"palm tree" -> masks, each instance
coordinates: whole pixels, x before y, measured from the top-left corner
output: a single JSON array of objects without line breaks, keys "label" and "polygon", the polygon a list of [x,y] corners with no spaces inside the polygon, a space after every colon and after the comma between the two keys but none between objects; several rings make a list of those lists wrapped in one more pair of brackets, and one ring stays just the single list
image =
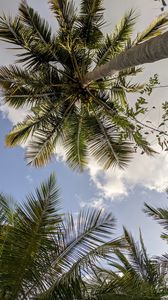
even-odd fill
[{"label": "palm tree", "polygon": [[124,228],[124,237],[126,244],[126,250],[122,251],[118,249],[115,252],[117,259],[116,261],[109,262],[109,266],[105,269],[97,268],[95,266],[95,272],[93,278],[93,294],[96,299],[109,300],[107,299],[122,300],[132,299],[135,300],[142,300],[149,299],[147,300],[161,299],[168,294],[166,282],[165,273],[161,267],[158,259],[154,258],[150,258],[146,250],[143,240],[141,232],[140,233],[140,246],[135,242],[131,234]]},{"label": "palm tree", "polygon": [[[162,44],[168,33],[163,33],[168,23],[166,15],[159,16],[145,31],[138,35],[136,39],[131,42],[131,37],[135,21],[135,14],[132,10],[126,14],[115,28],[112,34],[103,36],[102,27],[104,23],[102,1],[81,0],[80,12],[77,14],[72,0],[49,0],[50,6],[56,18],[58,25],[57,34],[52,34],[50,26],[26,2],[22,0],[19,9],[19,15],[14,18],[3,16],[0,20],[0,39],[17,47],[17,63],[22,63],[22,68],[16,65],[0,67],[0,83],[3,93],[5,103],[16,108],[27,107],[30,111],[25,120],[15,126],[6,138],[6,145],[10,147],[27,142],[26,158],[28,163],[38,167],[44,165],[51,160],[52,156],[57,150],[57,146],[61,143],[65,149],[67,163],[73,168],[83,170],[87,165],[91,155],[106,169],[115,165],[125,167],[133,155],[137,146],[149,155],[154,153],[141,131],[141,125],[133,118],[143,111],[140,107],[134,115],[133,109],[129,107],[127,100],[127,92],[143,92],[146,85],[132,83],[126,77],[135,75],[143,69],[134,67],[136,65],[160,59],[166,56],[166,50],[155,53],[160,46],[156,48],[152,56],[146,55],[146,51],[153,49],[157,42]],[[113,75],[118,70],[117,75]]]},{"label": "palm tree", "polygon": [[[146,213],[155,220],[162,226],[164,230],[161,235],[161,238],[165,240],[167,243],[168,239],[168,209],[166,206],[165,208],[159,207],[160,208],[155,208],[145,203],[145,207],[144,209],[145,213]],[[168,253],[166,253],[162,255],[161,258],[159,258],[161,265],[162,268],[167,278],[168,270]],[[168,193],[168,189],[166,192]]]},{"label": "palm tree", "polygon": [[96,265],[99,260],[109,257],[116,247],[121,246],[121,241],[116,239],[111,239],[115,225],[115,221],[113,216],[98,210],[85,210],[81,211],[75,220],[72,215],[63,216],[60,211],[59,192],[56,184],[54,175],[51,175],[47,181],[41,184],[40,188],[36,189],[36,193],[28,195],[24,203],[16,203],[9,197],[0,194],[0,300],[31,299],[74,299],[81,299],[87,295],[83,278],[88,274],[92,264]]}]

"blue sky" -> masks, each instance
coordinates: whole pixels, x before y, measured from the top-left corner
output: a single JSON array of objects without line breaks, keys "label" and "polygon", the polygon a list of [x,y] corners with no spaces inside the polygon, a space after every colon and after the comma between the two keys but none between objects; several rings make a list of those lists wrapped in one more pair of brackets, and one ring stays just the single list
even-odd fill
[{"label": "blue sky", "polygon": [[[53,158],[52,162],[44,168],[38,169],[26,166],[24,158],[24,149],[20,147],[9,149],[5,148],[4,143],[5,134],[9,131],[12,125],[23,118],[25,112],[21,111],[17,112],[10,110],[5,106],[0,106],[0,113],[0,191],[13,195],[18,201],[22,201],[27,193],[33,190],[42,180],[46,179],[51,172],[55,172],[61,192],[62,204],[64,211],[71,211],[75,213],[83,206],[92,207],[101,207],[112,211],[118,220],[118,235],[121,231],[121,225],[124,224],[137,238],[139,229],[141,227],[149,253],[154,254],[160,254],[166,251],[167,247],[160,239],[161,227],[142,213],[143,203],[146,202],[156,206],[162,205],[167,206],[167,195],[163,192],[168,183],[168,158],[166,153],[162,153],[154,158],[150,158],[139,156],[135,157],[129,168],[123,172],[110,170],[104,173],[92,160],[88,170],[80,175],[74,172],[67,167],[63,161]],[[103,30],[109,32],[120,18],[124,12],[132,7],[137,9],[137,12],[142,15],[137,22],[136,30],[140,31],[160,12],[158,4],[152,0],[117,0],[104,0],[104,5],[106,9],[105,15],[107,23]],[[160,80],[162,84],[166,83],[168,62],[163,61],[146,67],[144,72],[140,79],[145,81],[153,74],[158,72],[160,76]],[[28,2],[44,17],[46,17],[55,30],[56,24],[48,8],[47,0],[33,0]],[[16,12],[19,1],[15,0],[10,1],[4,0],[0,0],[1,5],[0,10],[2,12],[13,14]],[[14,63],[13,51],[5,49],[6,45],[0,43],[1,50],[0,65]],[[151,105],[158,104],[167,98],[168,94],[168,89],[155,91],[151,98]],[[155,115],[151,116],[152,120],[159,122],[159,112]],[[131,96],[129,101],[133,101],[135,96]],[[74,1],[78,7],[79,1]]]}]

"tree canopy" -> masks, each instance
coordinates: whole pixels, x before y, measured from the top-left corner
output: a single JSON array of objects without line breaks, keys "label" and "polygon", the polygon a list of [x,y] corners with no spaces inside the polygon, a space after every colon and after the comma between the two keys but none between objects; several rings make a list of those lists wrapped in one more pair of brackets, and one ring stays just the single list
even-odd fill
[{"label": "tree canopy", "polygon": [[[81,171],[87,166],[91,156],[106,169],[116,165],[122,168],[126,166],[138,148],[144,153],[151,155],[155,153],[145,135],[146,129],[152,130],[163,137],[167,136],[167,133],[141,122],[139,116],[147,112],[145,93],[150,94],[154,86],[158,84],[157,75],[149,79],[149,83],[140,84],[131,79],[143,70],[139,67],[132,67],[120,71],[113,76],[108,76],[85,85],[83,79],[90,70],[103,65],[125,50],[144,43],[163,33],[167,27],[168,21],[166,15],[161,15],[141,33],[132,39],[136,15],[133,10],[128,11],[116,26],[111,34],[104,35],[101,28],[104,24],[103,13],[103,1],[81,1],[80,9],[76,10],[73,1],[49,0],[50,7],[56,18],[58,29],[56,33],[52,33],[52,29],[46,21],[23,0],[21,0],[18,15],[14,18],[7,16],[2,16],[0,20],[0,39],[11,44],[11,47],[17,51],[16,65],[0,67],[0,83],[5,103],[14,108],[25,107],[30,111],[23,122],[17,124],[6,137],[6,146],[11,147],[26,142],[26,157],[27,163],[37,167],[43,166],[49,162],[60,144],[63,148],[68,166]],[[129,105],[129,93],[136,93],[134,106]]]},{"label": "tree canopy", "polygon": [[[123,227],[123,235],[118,238],[113,234],[116,227],[116,221],[112,213],[95,209],[82,209],[76,217],[71,214],[63,214],[60,208],[60,196],[55,177],[52,173],[47,181],[43,182],[33,193],[28,194],[24,202],[20,203],[13,200],[11,196],[0,194],[0,300],[7,300],[36,299],[41,300],[97,300],[120,299],[147,300],[161,299],[168,294],[167,285],[167,261],[168,257],[167,253],[160,257],[151,257],[147,251],[140,231],[140,242],[137,243],[127,229]],[[167,240],[168,209],[154,208],[146,204],[145,212],[159,222],[164,228],[163,238]]]}]

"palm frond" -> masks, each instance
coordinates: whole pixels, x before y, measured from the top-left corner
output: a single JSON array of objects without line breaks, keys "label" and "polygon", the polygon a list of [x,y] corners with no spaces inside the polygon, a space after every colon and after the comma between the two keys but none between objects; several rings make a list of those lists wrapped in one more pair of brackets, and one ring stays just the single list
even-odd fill
[{"label": "palm frond", "polygon": [[[116,240],[108,241],[115,226],[115,218],[110,214],[105,213],[99,210],[82,210],[75,221],[71,214],[65,218],[62,226],[62,230],[55,243],[59,245],[60,253],[57,253],[54,261],[53,261],[55,268],[61,270],[61,277],[55,282],[51,286],[46,293],[37,299],[59,299],[66,299],[66,295],[74,296],[75,298],[79,297],[79,300],[82,294],[82,291],[87,294],[85,296],[89,296],[89,291],[87,292],[84,282],[82,278],[84,274],[89,272],[89,268],[92,268],[93,264],[108,256],[108,254],[113,252],[115,248],[120,247],[122,241]],[[84,293],[82,299],[85,299]]]},{"label": "palm frond", "polygon": [[19,18],[17,17],[13,19],[10,17],[6,17],[5,15],[2,17],[0,17],[0,38],[1,40],[18,46],[18,47],[22,47],[24,46],[24,42],[23,38],[21,34],[21,29],[22,31],[23,27],[21,23]]},{"label": "palm frond", "polygon": [[[108,263],[111,265],[109,266],[115,267],[117,271],[116,273],[121,272],[122,276],[123,275],[128,272],[128,271],[134,275],[135,275],[135,271],[132,266],[130,260],[129,262],[129,258],[121,251],[119,250],[121,249],[117,249],[116,251],[115,249],[115,253],[117,257],[117,263],[116,261]],[[129,245],[125,245],[125,249],[127,246]]]},{"label": "palm frond", "polygon": [[[35,190],[35,195],[31,194],[27,195],[27,200],[23,206],[22,205],[19,211],[22,216],[24,221],[24,219],[28,219],[37,224],[37,221],[41,222],[40,227],[40,233],[46,235],[54,233],[56,229],[55,225],[61,221],[60,214],[58,214],[59,206],[59,201],[60,197],[59,194],[59,190],[56,184],[56,179],[54,174],[51,174],[47,181],[43,182],[40,186],[40,187]],[[42,219],[38,217],[41,215]]]},{"label": "palm frond", "polygon": [[28,145],[26,153],[26,158],[28,162],[28,164],[33,165],[37,166],[35,167],[40,167],[48,163],[54,154],[56,149],[56,142],[57,142],[59,138],[63,140],[64,129],[66,132],[66,127],[65,125],[73,108],[74,104],[74,100],[70,99],[70,103],[61,103],[56,110],[52,112],[53,107],[52,104],[49,108],[49,111],[47,111],[48,117],[47,115],[46,124],[45,122],[45,118],[46,116],[44,114],[44,122],[45,126],[38,127],[33,134],[33,135],[32,139]]},{"label": "palm frond", "polygon": [[89,142],[89,152],[97,161],[99,163],[103,166],[103,168],[107,169],[113,166],[117,165],[122,168],[128,163],[131,158],[133,152],[131,143],[126,141],[121,141],[120,137],[119,128],[116,127],[114,123],[112,123],[111,119],[105,118],[101,120],[98,115],[95,119],[95,117],[90,118],[90,124],[91,132]]},{"label": "palm frond", "polygon": [[143,259],[142,257],[141,252],[138,245],[134,240],[131,234],[124,228],[124,236],[128,245],[129,257],[130,262],[137,274],[139,274],[143,275]]},{"label": "palm frond", "polygon": [[77,30],[78,36],[79,36],[82,43],[89,48],[93,49],[96,48],[103,36],[102,31],[101,33],[101,28],[104,23],[103,18],[103,13],[102,0],[95,0],[91,1],[87,0],[82,0],[81,3],[80,12],[79,16],[77,20]]},{"label": "palm frond", "polygon": [[145,277],[148,282],[152,285],[153,285],[157,286],[160,280],[160,286],[162,286],[164,278],[163,275],[160,270],[161,270],[159,263],[156,259],[150,258],[147,252],[142,235],[141,230],[140,233],[140,241],[141,249],[143,257],[145,272]]},{"label": "palm frond", "polygon": [[[146,85],[144,82],[144,84],[142,83],[143,84],[137,83],[133,83],[130,81],[126,82],[125,82],[123,86],[121,85],[125,90],[125,91],[129,93],[129,92],[131,93],[135,93],[142,92],[144,89]],[[122,82],[121,83],[122,85]]]},{"label": "palm frond", "polygon": [[12,300],[23,296],[26,300],[25,294],[29,290],[34,289],[44,290],[45,285],[43,280],[49,265],[47,265],[46,254],[47,256],[46,248],[49,249],[52,245],[52,240],[50,239],[50,235],[56,232],[58,224],[61,222],[60,214],[58,213],[59,197],[54,175],[51,175],[48,181],[43,183],[40,188],[36,190],[36,195],[30,194],[27,198],[27,203],[20,205],[17,210],[17,216],[14,227],[11,227],[7,234],[6,239],[3,245],[3,250],[0,258],[1,274],[4,274],[3,278],[0,278],[1,284],[0,290],[6,295],[9,295]]},{"label": "palm frond", "polygon": [[27,142],[28,138],[32,138],[31,137],[35,131],[44,128],[48,126],[48,120],[51,114],[53,109],[53,105],[48,105],[48,107],[46,103],[46,105],[41,105],[40,110],[34,108],[33,112],[35,112],[32,114],[27,116],[25,120],[23,122],[19,123],[15,126],[13,128],[8,134],[6,137],[6,146],[9,147],[13,147],[13,146]]},{"label": "palm frond", "polygon": [[[20,67],[13,65],[8,66],[10,67],[1,67],[0,70],[0,86],[1,86],[4,98],[4,101],[10,105],[15,108],[23,107],[24,106],[29,105],[29,107],[39,100],[39,96],[43,97],[43,90],[46,91],[45,78],[43,76],[44,84],[43,89],[39,83],[39,76],[34,74],[35,73],[22,69],[24,68],[18,68]],[[44,93],[44,98],[46,94],[47,93]],[[41,79],[43,78],[40,75]]]},{"label": "palm frond", "polygon": [[140,67],[133,67],[131,68],[130,68],[123,70],[119,72],[119,77],[131,76],[135,76],[139,73],[143,71],[144,70]]},{"label": "palm frond", "polygon": [[149,143],[143,136],[139,131],[137,131],[133,133],[133,136],[132,136],[137,146],[141,149],[142,149],[142,153],[141,154],[147,153],[145,154],[150,155],[151,155],[151,156],[155,154],[156,152],[150,145]]},{"label": "palm frond", "polygon": [[114,102],[120,103],[121,107],[123,108],[127,108],[128,104],[127,103],[127,99],[126,92],[123,86],[121,86],[119,82],[115,82],[117,83],[115,84],[111,87],[111,100]]},{"label": "palm frond", "polygon": [[20,17],[21,20],[26,26],[30,27],[32,31],[40,41],[41,42],[45,44],[51,43],[52,40],[51,35],[51,29],[46,21],[40,17],[40,15],[36,12],[35,12],[33,8],[32,8],[28,5],[26,0],[22,0],[19,7]]},{"label": "palm frond", "polygon": [[136,18],[134,10],[130,10],[121,20],[117,26],[115,27],[114,31],[111,35],[107,35],[104,42],[98,51],[96,61],[97,65],[101,65],[109,60],[114,56],[119,53],[125,48],[127,43],[130,38],[133,31],[134,26]]},{"label": "palm frond", "polygon": [[29,68],[35,67],[39,67],[42,63],[45,63],[50,61],[55,60],[55,56],[53,56],[53,52],[51,50],[51,46],[52,45],[48,44],[41,43],[35,39],[33,34],[32,29],[22,23],[20,18],[19,17],[13,18],[4,16],[0,18],[0,40],[13,44],[17,46],[17,50],[23,50],[23,52],[16,55],[20,58],[16,62],[23,63]]},{"label": "palm frond", "polygon": [[142,33],[139,33],[133,43],[133,45],[143,42],[157,36],[161,34],[165,31],[168,24],[168,16],[165,12],[164,14],[162,14],[156,18],[154,20]]},{"label": "palm frond", "polygon": [[62,270],[66,271],[74,267],[73,265],[84,257],[86,260],[86,255],[90,253],[94,252],[95,257],[97,253],[97,247],[101,246],[106,240],[107,242],[110,235],[114,230],[115,226],[115,220],[111,213],[104,213],[100,210],[93,209],[95,210],[83,210],[80,212],[76,222],[75,222],[71,214],[64,220],[63,229],[63,237],[61,245],[63,241],[63,248],[58,256],[55,261],[55,265],[60,266]]},{"label": "palm frond", "polygon": [[53,156],[56,149],[56,141],[58,138],[58,133],[57,129],[53,128],[51,128],[47,130],[39,130],[41,129],[36,130],[31,141],[28,144],[25,156],[28,164],[33,165],[37,167],[40,167],[45,165],[50,161]]},{"label": "palm frond", "polygon": [[61,29],[65,35],[69,34],[72,28],[76,18],[74,5],[73,0],[49,0],[49,2],[51,9],[55,15],[59,24]]},{"label": "palm frond", "polygon": [[166,294],[166,288],[165,281],[163,276],[161,276],[159,267],[156,261],[148,257],[142,237],[140,233],[140,241],[141,247],[136,243],[133,238],[124,227],[124,234],[126,241],[126,247],[123,253],[118,249],[114,250],[117,257],[117,261],[110,262],[110,266],[112,266],[112,270],[101,269],[97,274],[101,279],[101,283],[96,289],[96,295],[103,297],[107,295],[115,298],[115,296],[124,299],[130,298],[135,299],[158,299]]},{"label": "palm frond", "polygon": [[139,245],[135,243],[133,238],[128,232],[125,228],[124,232],[126,240],[128,244],[128,251],[129,259],[133,268],[134,269],[136,274],[140,276],[144,281],[145,284],[149,284],[149,288],[151,285],[151,290],[156,290],[157,288],[159,293],[159,290],[158,285],[160,281],[160,287],[163,287],[163,277],[161,277],[160,272],[160,267],[156,260],[148,256],[146,248],[142,237],[142,233],[140,231],[140,247]]},{"label": "palm frond", "polygon": [[[38,72],[34,72],[34,70],[29,70],[29,71],[14,65],[10,65],[9,67],[0,67],[0,85],[2,88],[2,93],[4,97],[4,101],[15,108],[24,107],[28,106],[28,109],[33,108],[38,106],[38,104],[42,105],[42,112],[45,105],[52,105],[59,101],[59,97],[65,90],[65,85],[67,88],[67,84],[60,83],[60,77],[58,73],[55,69],[50,66],[44,67],[42,65]],[[43,86],[41,86],[41,81],[43,81]]]},{"label": "palm frond", "polygon": [[65,125],[67,128],[65,131],[64,139],[64,143],[63,143],[65,150],[68,164],[74,169],[78,169],[82,171],[86,166],[87,165],[88,155],[87,134],[87,122],[86,117],[82,111],[73,114],[71,118],[69,118],[68,123],[69,124]]},{"label": "palm frond", "polygon": [[35,297],[36,300],[63,300],[70,299],[68,300],[81,299],[85,299],[85,294],[87,294],[85,290],[86,290],[82,281],[81,278],[77,277],[74,279],[69,279],[69,281],[68,283],[59,281],[59,279],[56,283],[43,293],[40,294]]},{"label": "palm frond", "polygon": [[159,224],[164,228],[165,232],[163,233],[162,234],[163,239],[164,237],[167,238],[168,232],[168,209],[166,208],[155,208],[151,206],[146,203],[145,204],[144,212],[146,213],[155,220],[158,221]]},{"label": "palm frond", "polygon": [[15,212],[16,208],[14,204],[14,199],[1,193],[0,196],[0,227],[2,224],[2,226],[6,223],[13,225]]}]

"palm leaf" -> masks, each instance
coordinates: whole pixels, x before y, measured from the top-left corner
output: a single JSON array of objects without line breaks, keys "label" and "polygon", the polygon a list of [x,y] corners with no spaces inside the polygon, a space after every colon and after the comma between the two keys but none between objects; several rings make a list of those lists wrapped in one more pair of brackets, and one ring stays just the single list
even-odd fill
[{"label": "palm leaf", "polygon": [[[121,141],[119,132],[117,127],[113,124],[109,118],[104,118],[103,122],[98,115],[95,119],[95,117],[90,118],[90,124],[91,131],[89,141],[89,152],[97,161],[99,163],[103,166],[103,168],[107,169],[113,166],[117,165],[122,168],[127,164],[131,157],[133,151],[132,150],[131,143],[125,141],[125,142]],[[94,112],[95,114],[95,109]]]},{"label": "palm leaf", "polygon": [[48,126],[48,120],[52,113],[53,107],[53,105],[41,105],[40,110],[34,108],[34,113],[26,117],[26,118],[23,122],[19,123],[15,126],[13,128],[8,134],[6,137],[6,146],[8,147],[12,147],[19,144],[25,143],[28,139],[28,138],[32,136],[35,131],[44,128]]},{"label": "palm leaf", "polygon": [[22,0],[19,7],[20,14],[20,18],[25,25],[31,28],[32,31],[40,41],[41,42],[45,44],[47,43],[47,44],[52,42],[51,33],[51,29],[46,21],[40,17],[40,15],[36,12],[29,6],[28,5],[26,0]]},{"label": "palm leaf", "polygon": [[68,164],[74,169],[78,169],[82,171],[86,166],[87,164],[88,155],[87,134],[87,119],[83,112],[81,111],[74,114],[73,114],[71,118],[69,118],[67,125],[64,125],[68,128],[65,131],[64,139],[64,143],[63,143],[65,150]]},{"label": "palm leaf", "polygon": [[[148,257],[142,237],[140,233],[140,241],[141,247],[136,243],[133,238],[124,227],[124,234],[126,241],[126,248],[124,251],[124,253],[118,249],[114,251],[117,257],[117,262],[114,261],[110,262],[110,266],[112,266],[112,270],[103,270],[103,269],[98,272],[98,276],[102,276],[102,282],[101,286],[97,287],[96,291],[96,295],[98,295],[98,299],[105,296],[105,300],[107,294],[109,298],[111,294],[111,299],[118,297],[122,299],[159,299],[166,294],[166,287],[164,277],[160,273],[160,269],[156,261]],[[117,269],[114,272],[114,266]]]},{"label": "palm leaf", "polygon": [[83,283],[80,279],[81,278],[77,278],[73,279],[70,279],[68,283],[64,282],[59,282],[59,281],[52,286],[46,291],[45,292],[40,294],[36,297],[34,298],[37,300],[63,300],[70,299],[68,300],[81,299],[85,299],[84,294],[86,293],[84,288]]},{"label": "palm leaf", "polygon": [[[0,85],[2,89],[4,98],[4,101],[13,107],[16,108],[22,107],[28,105],[26,104],[31,105],[38,101],[39,99],[39,95],[42,95],[43,91],[40,84],[39,83],[39,76],[36,75],[31,72],[18,67],[19,66],[12,65],[8,67],[1,67],[0,70]],[[44,86],[44,90],[46,88],[45,84]],[[43,76],[44,81],[45,83],[45,79]],[[43,96],[45,97],[46,92]]]},{"label": "palm leaf", "polygon": [[121,20],[117,26],[115,27],[114,32],[112,35],[107,35],[106,38],[104,42],[98,51],[96,61],[97,65],[99,65],[103,64],[109,60],[114,56],[122,51],[125,47],[132,34],[135,22],[136,17],[133,10],[130,10]]},{"label": "palm leaf", "polygon": [[124,228],[124,235],[128,245],[129,251],[129,258],[133,267],[136,272],[137,273],[141,273],[139,274],[143,275],[143,259],[140,250],[138,246],[135,242],[131,234]]},{"label": "palm leaf", "polygon": [[48,181],[42,184],[40,188],[36,190],[36,195],[29,195],[27,198],[27,203],[20,206],[17,210],[17,221],[15,221],[15,226],[9,231],[3,246],[3,251],[0,259],[1,271],[4,276],[0,278],[1,286],[0,291],[11,297],[9,299],[15,299],[18,297],[23,297],[27,300],[26,292],[34,288],[36,289],[43,290],[45,286],[43,280],[44,274],[46,274],[47,262],[45,252],[46,254],[46,247],[49,248],[52,244],[52,240],[48,237],[56,231],[57,225],[60,221],[60,216],[58,213],[58,204],[59,198],[54,176],[52,174]]},{"label": "palm leaf", "polygon": [[71,214],[65,219],[63,227],[64,228],[63,233],[64,233],[63,238],[64,245],[62,250],[60,254],[56,259],[55,264],[60,266],[64,271],[69,269],[73,266],[74,262],[84,256],[91,251],[95,249],[95,253],[96,255],[96,250],[98,246],[102,245],[108,238],[113,231],[115,226],[115,220],[112,214],[103,213],[101,210],[82,210],[79,215],[75,223]]},{"label": "palm leaf", "polygon": [[144,70],[140,67],[133,67],[131,68],[130,68],[123,70],[119,72],[119,77],[131,76],[135,76],[139,73],[143,71]]},{"label": "palm leaf", "polygon": [[[81,280],[81,274],[87,272],[89,268],[92,268],[92,265],[101,258],[105,258],[108,254],[121,245],[121,240],[115,240],[110,242],[104,243],[110,236],[114,229],[115,224],[115,220],[111,214],[104,213],[99,210],[84,210],[80,212],[80,213],[75,223],[73,216],[69,214],[63,223],[62,233],[55,242],[60,244],[60,253],[58,253],[55,259],[54,264],[56,268],[61,268],[62,274],[59,280],[52,285],[42,298],[39,297],[38,299],[57,299],[57,297],[62,290],[63,293],[62,287],[67,287],[63,294],[64,295],[69,292],[70,297],[74,293],[78,298],[81,291],[81,286],[83,283]],[[74,291],[72,284],[78,288],[78,294],[76,288]],[[71,285],[71,292],[68,290]]]},{"label": "palm leaf", "polygon": [[53,128],[55,129],[41,130],[36,130],[31,141],[28,145],[25,156],[28,164],[31,165],[35,165],[33,166],[40,167],[46,165],[51,159],[54,154],[54,152],[56,149],[56,141],[58,138],[58,133],[57,129]]},{"label": "palm leaf", "polygon": [[[66,127],[65,125],[73,108],[74,104],[74,100],[70,99],[70,103],[64,103],[60,105],[58,105],[58,110],[52,112],[52,108],[55,108],[51,105],[50,107],[46,122],[45,126],[39,127],[38,128],[33,134],[33,138],[31,142],[29,144],[26,153],[26,158],[28,162],[28,164],[35,165],[36,167],[40,167],[44,165],[49,162],[52,156],[53,156],[56,149],[56,142],[57,142],[59,138],[63,140],[64,129],[66,132]],[[45,120],[45,115],[44,118]]]},{"label": "palm leaf", "polygon": [[51,47],[51,44],[45,44],[40,41],[35,39],[33,33],[32,29],[24,24],[19,17],[13,18],[4,16],[0,18],[0,40],[13,44],[18,46],[16,50],[21,49],[25,51],[16,55],[20,58],[16,61],[20,63],[25,63],[29,68],[34,67],[38,67],[43,63],[49,62],[50,61],[55,60],[55,54],[53,57],[53,53],[52,49],[55,48],[55,42]]},{"label": "palm leaf", "polygon": [[75,10],[74,5],[72,0],[49,0],[49,3],[51,7],[51,9],[55,15],[59,24],[61,29],[63,30],[64,34],[69,34],[73,26],[74,22],[76,18],[75,14]]},{"label": "palm leaf", "polygon": [[126,108],[128,107],[127,100],[126,92],[123,86],[121,86],[119,82],[115,82],[117,83],[115,84],[111,87],[110,93],[111,91],[111,98],[113,102],[115,102],[120,103],[120,104],[122,108]]},{"label": "palm leaf", "polygon": [[6,223],[13,225],[14,220],[15,208],[14,201],[11,197],[0,194],[0,225],[4,225]]},{"label": "palm leaf", "polygon": [[80,13],[77,22],[77,31],[81,41],[84,45],[91,49],[96,48],[99,43],[99,42],[103,36],[101,30],[101,28],[104,23],[103,19],[103,15],[102,0],[95,0],[91,1],[87,0],[82,0],[81,2]]},{"label": "palm leaf", "polygon": [[166,13],[164,14],[162,14],[156,18],[154,20],[143,32],[138,34],[137,37],[133,43],[134,45],[140,43],[157,36],[161,34],[165,31],[168,24],[168,18]]},{"label": "palm leaf", "polygon": [[21,29],[22,31],[23,27],[21,23],[19,18],[17,17],[13,19],[10,17],[6,17],[5,15],[2,17],[0,17],[0,38],[1,40],[6,42],[11,43],[20,47],[24,47],[24,42],[23,38],[21,34]]},{"label": "palm leaf", "polygon": [[165,232],[165,233],[162,234],[163,239],[164,237],[167,238],[168,230],[168,209],[164,208],[155,208],[151,206],[149,206],[146,202],[145,205],[144,212],[146,213],[155,220],[158,221],[159,224],[164,228]]},{"label": "palm leaf", "polygon": [[150,297],[146,296],[148,297],[142,296],[142,297],[137,295],[133,296],[134,295],[126,295],[124,294],[118,295],[111,293],[102,295],[96,297],[96,300],[130,300],[130,297],[133,300],[161,300],[161,296],[160,298],[159,296],[153,297],[154,296]]}]

